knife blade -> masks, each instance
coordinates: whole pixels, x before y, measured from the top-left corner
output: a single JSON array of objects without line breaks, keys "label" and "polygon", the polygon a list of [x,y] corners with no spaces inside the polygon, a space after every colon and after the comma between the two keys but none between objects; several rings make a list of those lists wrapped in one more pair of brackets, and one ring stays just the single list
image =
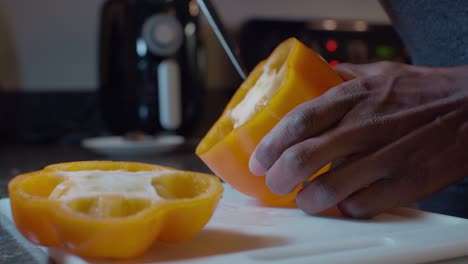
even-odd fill
[{"label": "knife blade", "polygon": [[221,44],[228,56],[231,62],[238,73],[243,80],[245,80],[247,75],[240,56],[240,50],[236,44],[230,40],[226,32],[223,24],[219,17],[215,8],[210,0],[197,0],[200,9],[205,16],[208,22]]}]

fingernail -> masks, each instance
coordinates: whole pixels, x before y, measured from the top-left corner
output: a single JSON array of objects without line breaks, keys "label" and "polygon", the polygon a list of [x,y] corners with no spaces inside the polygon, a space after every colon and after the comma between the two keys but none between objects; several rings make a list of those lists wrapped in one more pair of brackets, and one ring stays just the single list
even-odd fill
[{"label": "fingernail", "polygon": [[260,176],[264,176],[266,173],[266,171],[264,167],[260,164],[256,158],[252,155],[252,156],[249,161],[249,168],[251,172],[255,175]]}]

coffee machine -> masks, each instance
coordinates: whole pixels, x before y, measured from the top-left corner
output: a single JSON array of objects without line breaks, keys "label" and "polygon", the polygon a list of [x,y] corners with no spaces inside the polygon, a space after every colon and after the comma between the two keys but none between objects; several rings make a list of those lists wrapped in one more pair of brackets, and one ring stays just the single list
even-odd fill
[{"label": "coffee machine", "polygon": [[199,11],[195,0],[109,0],[104,3],[101,12],[99,40],[99,87],[102,115],[111,132],[118,135],[133,131],[138,131],[151,134],[168,131],[186,135],[194,123],[199,112],[203,82],[203,51],[199,35],[198,19]]}]

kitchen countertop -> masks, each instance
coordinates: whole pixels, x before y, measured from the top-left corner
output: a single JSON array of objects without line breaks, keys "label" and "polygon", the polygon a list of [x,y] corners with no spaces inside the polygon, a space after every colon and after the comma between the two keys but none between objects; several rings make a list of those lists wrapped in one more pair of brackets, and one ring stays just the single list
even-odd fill
[{"label": "kitchen countertop", "polygon": [[[0,92],[0,120],[5,121],[0,123],[0,198],[8,197],[7,186],[8,182],[16,175],[40,169],[47,165],[63,162],[85,160],[122,160],[135,161],[158,164],[191,171],[210,172],[208,168],[193,154],[199,139],[187,140],[185,144],[173,152],[158,155],[126,157],[108,157],[95,154],[79,146],[80,140],[84,138],[109,135],[100,113],[98,94],[94,92],[68,92],[8,93]],[[0,217],[0,263],[16,263],[27,264],[46,263],[50,262],[46,254],[31,243],[26,243],[22,236],[14,237],[5,228],[5,223],[10,222]],[[191,138],[201,138],[222,112],[227,102],[234,92],[232,88],[226,87],[215,91],[208,91],[203,94],[203,102],[200,117],[196,124],[187,136]]]},{"label": "kitchen countertop", "polygon": [[[7,186],[8,182],[16,175],[40,169],[47,165],[63,162],[85,160],[112,160],[116,161],[120,160],[135,161],[150,163],[173,167],[179,169],[190,170],[209,173],[209,169],[198,159],[194,153],[198,140],[187,140],[185,144],[171,152],[159,154],[143,156],[121,157],[104,156],[95,154],[75,144],[67,144],[63,143],[38,145],[22,145],[0,146],[0,198],[4,198],[8,197]],[[0,227],[0,263],[15,263],[28,264],[47,263],[51,262],[45,253],[30,243],[24,243],[23,237],[13,237],[6,229],[3,223]],[[0,218],[0,222],[5,220]]]},{"label": "kitchen countertop", "polygon": [[[63,162],[85,160],[119,160],[136,161],[169,166],[179,169],[189,170],[210,173],[210,170],[195,156],[194,151],[199,140],[187,140],[186,143],[179,148],[171,152],[160,154],[143,156],[123,157],[102,156],[89,151],[75,144],[67,144],[63,143],[38,145],[22,145],[0,146],[0,198],[4,198],[8,197],[7,187],[8,181],[18,174],[40,169],[47,165]],[[28,242],[21,235],[13,235],[7,230],[13,228],[12,224],[0,215],[0,263],[9,263],[33,264],[54,263],[43,251],[33,244]],[[438,262],[434,262],[434,264],[448,263],[452,264],[467,263],[468,259],[464,258],[448,261]]]}]

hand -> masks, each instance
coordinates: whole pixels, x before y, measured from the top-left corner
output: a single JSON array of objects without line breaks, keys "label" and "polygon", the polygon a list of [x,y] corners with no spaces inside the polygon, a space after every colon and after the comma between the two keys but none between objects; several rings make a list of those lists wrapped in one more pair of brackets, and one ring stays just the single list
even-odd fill
[{"label": "hand", "polygon": [[298,206],[307,213],[314,214],[336,205],[344,214],[358,218],[367,218],[394,207],[403,206],[423,198],[468,175],[468,67],[444,68],[427,68],[395,63],[383,62],[364,65],[340,64],[335,69],[348,81],[331,89],[320,97],[298,106],[284,117],[261,141],[252,155],[249,166],[255,175],[266,175],[266,183],[272,191],[278,194],[290,193],[295,187],[304,182],[314,173],[328,163],[341,161],[339,165],[304,185],[296,199]]}]

